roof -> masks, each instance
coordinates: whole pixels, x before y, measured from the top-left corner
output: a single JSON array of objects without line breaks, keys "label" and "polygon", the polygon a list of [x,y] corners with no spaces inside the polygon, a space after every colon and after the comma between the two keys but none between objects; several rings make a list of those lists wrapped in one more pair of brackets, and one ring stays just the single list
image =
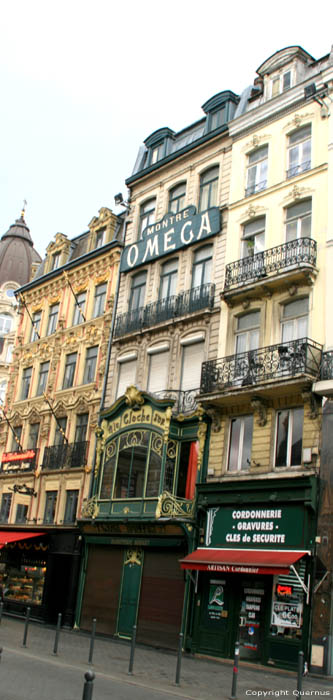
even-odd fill
[{"label": "roof", "polygon": [[16,282],[20,285],[26,284],[29,280],[31,275],[31,265],[41,261],[41,257],[34,248],[32,239],[30,235],[30,231],[25,221],[22,213],[21,217],[15,221],[1,238],[0,243],[0,285],[9,280]]}]

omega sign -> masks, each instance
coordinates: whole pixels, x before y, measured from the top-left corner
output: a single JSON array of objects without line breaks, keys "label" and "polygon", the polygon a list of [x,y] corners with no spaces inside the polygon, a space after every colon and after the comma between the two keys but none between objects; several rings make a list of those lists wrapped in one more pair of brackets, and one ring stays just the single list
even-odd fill
[{"label": "omega sign", "polygon": [[121,260],[120,271],[124,272],[183,248],[216,234],[220,231],[220,213],[218,208],[214,207],[197,214],[195,206],[191,206],[175,214],[168,214],[160,221],[145,228],[140,241],[124,248]]}]

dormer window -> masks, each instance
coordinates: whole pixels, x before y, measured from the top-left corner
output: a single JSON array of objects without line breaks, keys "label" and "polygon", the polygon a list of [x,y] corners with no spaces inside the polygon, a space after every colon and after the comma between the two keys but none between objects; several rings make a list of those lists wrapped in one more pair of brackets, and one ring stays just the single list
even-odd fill
[{"label": "dormer window", "polygon": [[272,78],[271,85],[271,96],[272,98],[276,96],[285,91],[291,87],[292,79],[291,70],[282,73]]},{"label": "dormer window", "polygon": [[163,159],[170,151],[170,145],[174,137],[174,132],[166,126],[152,133],[145,141],[145,145],[148,150],[146,162],[144,167],[151,166]]},{"label": "dormer window", "polygon": [[160,143],[160,144],[153,148],[151,152],[151,163],[149,164],[153,164],[155,163],[163,157],[163,143]]},{"label": "dormer window", "polygon": [[225,122],[225,106],[224,106],[211,113],[210,118],[210,130],[214,130],[218,128],[224,124]]},{"label": "dormer window", "polygon": [[224,91],[215,95],[205,102],[205,104],[201,106],[207,116],[206,127],[206,132],[210,132],[227,125],[225,124],[233,118],[236,107],[239,101],[239,97],[234,93],[230,91]]},{"label": "dormer window", "polygon": [[61,254],[60,252],[53,254],[52,259],[51,270],[55,270],[55,269],[59,268],[60,264]]},{"label": "dormer window", "polygon": [[101,229],[97,231],[96,236],[96,249],[97,249],[103,246],[105,242],[105,229]]}]

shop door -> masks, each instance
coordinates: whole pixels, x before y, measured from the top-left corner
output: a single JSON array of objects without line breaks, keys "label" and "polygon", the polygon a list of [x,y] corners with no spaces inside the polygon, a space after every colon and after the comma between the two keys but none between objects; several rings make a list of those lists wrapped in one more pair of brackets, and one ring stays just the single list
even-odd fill
[{"label": "shop door", "polygon": [[265,612],[267,608],[266,589],[267,582],[265,577],[258,579],[253,577],[249,580],[241,581],[240,590],[239,625],[240,658],[256,661],[260,660],[263,655]]},{"label": "shop door", "polygon": [[143,560],[143,551],[140,549],[132,549],[130,550],[125,550],[124,557],[123,574],[118,617],[117,634],[121,637],[132,637],[132,633],[133,627],[136,623],[141,581]]},{"label": "shop door", "polygon": [[200,574],[201,583],[199,593],[196,599],[196,618],[194,638],[195,648],[196,652],[226,657],[230,657],[233,651],[235,634],[234,621],[235,601],[233,589],[231,580],[226,577],[224,578],[213,577],[208,574]]}]

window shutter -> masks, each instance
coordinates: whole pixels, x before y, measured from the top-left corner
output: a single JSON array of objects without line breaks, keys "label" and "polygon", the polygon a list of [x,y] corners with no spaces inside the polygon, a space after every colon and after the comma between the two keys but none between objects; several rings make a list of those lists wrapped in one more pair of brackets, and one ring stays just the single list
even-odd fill
[{"label": "window shutter", "polygon": [[136,359],[121,363],[118,365],[119,369],[118,379],[117,398],[123,395],[126,391],[127,387],[135,383],[136,373]]},{"label": "window shutter", "polygon": [[182,373],[181,390],[186,391],[198,388],[200,387],[201,372],[201,368],[204,357],[204,342],[198,342],[198,343],[187,345],[183,347],[183,360]]},{"label": "window shutter", "polygon": [[148,392],[154,393],[168,389],[168,373],[169,355],[169,351],[165,352],[161,352],[150,355],[149,370],[148,388]]}]

